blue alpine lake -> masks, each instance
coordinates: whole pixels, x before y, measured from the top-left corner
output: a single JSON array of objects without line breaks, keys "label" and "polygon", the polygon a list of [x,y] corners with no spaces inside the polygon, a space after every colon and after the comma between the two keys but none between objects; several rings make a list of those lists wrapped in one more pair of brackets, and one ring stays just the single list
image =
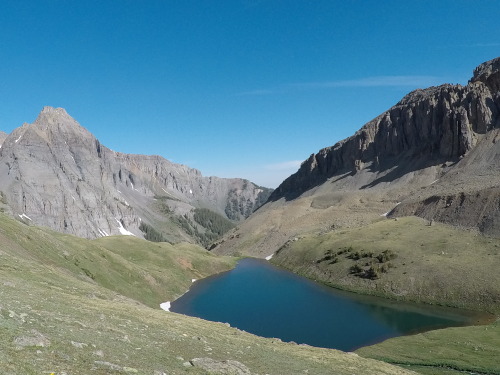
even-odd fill
[{"label": "blue alpine lake", "polygon": [[232,326],[260,336],[279,338],[284,341],[293,341],[300,344],[351,351],[360,347],[380,342],[388,338],[446,327],[471,324],[471,317],[456,310],[403,303],[380,298],[363,296],[338,290],[328,287],[274,266],[265,260],[248,258],[240,261],[233,270],[195,282],[189,291],[171,304],[170,311],[218,322],[227,322]]}]

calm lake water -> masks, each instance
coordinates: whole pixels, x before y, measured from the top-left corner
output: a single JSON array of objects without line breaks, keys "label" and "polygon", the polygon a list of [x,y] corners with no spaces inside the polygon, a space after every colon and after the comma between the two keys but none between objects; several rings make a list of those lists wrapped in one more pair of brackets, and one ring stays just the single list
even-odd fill
[{"label": "calm lake water", "polygon": [[232,326],[263,337],[273,337],[319,347],[333,348],[348,351],[379,342],[392,337],[434,329],[468,324],[471,318],[460,314],[455,310],[411,305],[373,297],[364,297],[356,294],[338,291],[276,267],[264,260],[254,259],[242,259],[233,270],[195,282],[190,291],[171,304],[171,311],[201,318],[208,320],[228,323]]}]

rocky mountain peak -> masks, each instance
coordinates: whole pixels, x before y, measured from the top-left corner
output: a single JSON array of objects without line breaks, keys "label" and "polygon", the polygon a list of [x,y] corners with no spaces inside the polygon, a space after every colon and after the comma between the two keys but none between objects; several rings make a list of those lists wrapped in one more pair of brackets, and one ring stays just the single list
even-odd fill
[{"label": "rocky mountain peak", "polygon": [[56,108],[48,106],[45,106],[39,114],[34,123],[38,125],[53,125],[63,123],[76,123],[76,121],[72,118],[68,114],[63,108]]},{"label": "rocky mountain peak", "polygon": [[500,89],[500,57],[486,62],[479,65],[474,71],[472,79],[469,81],[472,83],[477,82],[481,82],[488,86],[490,90],[498,92]]},{"label": "rocky mountain peak", "polygon": [[69,115],[64,108],[58,107],[57,108],[50,106],[44,106],[42,110],[39,115],[39,116],[44,115],[54,115],[63,116],[68,118],[70,117]]},{"label": "rocky mountain peak", "polygon": [[38,129],[46,131],[49,130],[54,130],[59,133],[63,127],[67,130],[71,129],[74,131],[88,133],[88,131],[82,127],[79,123],[68,114],[64,108],[56,108],[48,106],[45,106],[39,114],[35,121],[32,125],[36,126]]},{"label": "rocky mountain peak", "polygon": [[0,208],[25,221],[83,237],[92,238],[116,234],[131,234],[142,236],[147,232],[172,241],[185,240],[203,240],[210,237],[205,228],[197,224],[194,215],[195,209],[208,209],[215,215],[238,222],[267,200],[271,190],[261,188],[246,180],[203,177],[198,170],[170,162],[160,156],[132,155],[111,151],[103,145],[62,108],[45,107],[32,124],[25,123],[10,134],[0,147]]},{"label": "rocky mountain peak", "polygon": [[417,89],[409,93],[402,98],[395,106],[404,106],[411,105],[434,98],[435,99],[448,95],[451,93],[457,92],[463,89],[463,86],[458,84],[457,85],[449,84],[445,84],[437,86],[432,86],[428,88],[424,89]]}]

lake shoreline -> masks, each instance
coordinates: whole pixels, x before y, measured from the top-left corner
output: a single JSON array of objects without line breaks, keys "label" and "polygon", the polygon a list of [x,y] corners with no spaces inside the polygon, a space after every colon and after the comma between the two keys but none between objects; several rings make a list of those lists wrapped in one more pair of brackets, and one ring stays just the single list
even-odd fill
[{"label": "lake shoreline", "polygon": [[[325,284],[309,278],[304,278],[282,267],[260,258],[247,257],[239,259],[236,268],[198,280],[185,294],[172,302],[172,312],[193,316],[207,320],[222,322],[226,322],[242,330],[264,337],[278,337],[284,341],[302,342],[298,339],[287,338],[293,330],[293,324],[284,328],[285,334],[282,336],[271,333],[266,334],[258,331],[254,331],[231,321],[227,318],[204,316],[197,313],[182,311],[186,307],[182,304],[191,303],[188,293],[192,292],[201,295],[207,292],[198,288],[204,288],[203,284],[209,279],[216,282],[227,273],[226,277],[232,277],[231,272],[237,270],[241,261],[247,259],[251,261],[246,263],[257,267],[272,268],[301,279],[315,285],[315,288],[323,289],[322,293],[336,294],[338,298],[348,299],[351,304],[358,304],[363,303],[372,306],[377,306],[377,310],[388,311],[399,314],[411,314],[411,316],[425,316],[425,321],[452,319],[455,324],[433,323],[423,328],[412,328],[406,323],[397,323],[401,327],[405,326],[404,331],[396,334],[392,327],[387,333],[380,335],[381,339],[374,339],[362,345],[354,345],[348,352],[368,345],[372,345],[376,342],[383,342],[388,338],[419,333],[452,326],[457,327],[491,323],[495,320],[495,316],[472,310],[459,309],[455,307],[439,306],[408,301],[403,301],[348,291]],[[344,349],[323,344],[319,345],[309,342],[303,342],[308,345],[343,350]],[[232,309],[226,302],[212,301],[207,303],[218,304],[226,309]],[[299,307],[291,307],[280,315],[283,316],[293,314],[292,310]],[[255,309],[261,302],[257,298],[249,309]],[[390,318],[383,318],[388,320],[386,324],[395,325]],[[247,283],[253,283],[260,277],[254,277]],[[238,293],[249,294],[249,292],[242,289]],[[264,292],[261,298],[279,298],[277,297],[266,297]],[[258,312],[254,312],[256,320],[260,316]],[[329,310],[335,312],[336,308],[334,307]],[[315,320],[316,318],[311,317],[306,319]],[[251,267],[244,264],[243,267]],[[306,305],[311,302],[307,300]],[[278,313],[273,310],[274,315]],[[188,302],[184,301],[187,297]],[[210,314],[215,313],[211,310]],[[271,282],[268,287],[272,286]]]},{"label": "lake shoreline", "polygon": [[319,284],[323,285],[341,292],[349,293],[363,297],[372,297],[387,300],[388,303],[393,302],[409,304],[413,304],[417,307],[426,308],[424,307],[451,309],[467,314],[470,314],[471,319],[475,319],[476,323],[470,325],[488,325],[493,323],[500,318],[500,313],[497,313],[489,311],[476,310],[468,308],[459,307],[451,304],[441,303],[432,303],[425,301],[417,301],[409,299],[403,299],[388,293],[381,293],[377,290],[377,294],[365,289],[351,288],[345,285],[322,281],[299,273],[295,273],[293,270],[283,267],[279,264],[273,264],[276,266],[304,277]]},{"label": "lake shoreline", "polygon": [[343,292],[359,296],[363,298],[370,297],[386,300],[389,303],[394,302],[408,304],[413,304],[417,307],[425,308],[429,307],[436,308],[452,309],[461,313],[458,315],[466,314],[470,314],[471,318],[475,320],[475,323],[470,325],[489,325],[500,319],[500,312],[495,312],[461,307],[444,302],[440,303],[432,303],[425,301],[419,301],[408,299],[398,298],[398,296],[378,290],[374,294],[372,290],[364,288],[358,288],[330,281],[326,281],[316,278],[308,276],[308,274],[299,272],[291,268],[286,267],[282,264],[277,262],[273,256],[262,258],[251,257],[249,256],[242,258],[258,259],[263,261],[265,260],[276,267],[293,273],[297,275],[340,292]]}]

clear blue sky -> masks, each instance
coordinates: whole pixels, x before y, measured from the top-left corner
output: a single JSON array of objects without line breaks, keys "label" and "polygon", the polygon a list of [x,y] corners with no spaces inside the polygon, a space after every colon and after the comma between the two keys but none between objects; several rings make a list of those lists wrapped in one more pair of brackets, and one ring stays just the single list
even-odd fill
[{"label": "clear blue sky", "polygon": [[106,146],[127,153],[158,154],[170,160],[200,169],[204,175],[247,178],[259,184],[274,187],[297,169],[298,163],[319,150],[351,135],[365,123],[393,105],[409,91],[447,82],[465,84],[477,65],[500,55],[500,3],[495,0],[415,0],[411,1],[339,0],[90,0],[12,1],[0,0],[0,130],[9,132],[26,122],[33,122],[44,105],[63,107]]}]

